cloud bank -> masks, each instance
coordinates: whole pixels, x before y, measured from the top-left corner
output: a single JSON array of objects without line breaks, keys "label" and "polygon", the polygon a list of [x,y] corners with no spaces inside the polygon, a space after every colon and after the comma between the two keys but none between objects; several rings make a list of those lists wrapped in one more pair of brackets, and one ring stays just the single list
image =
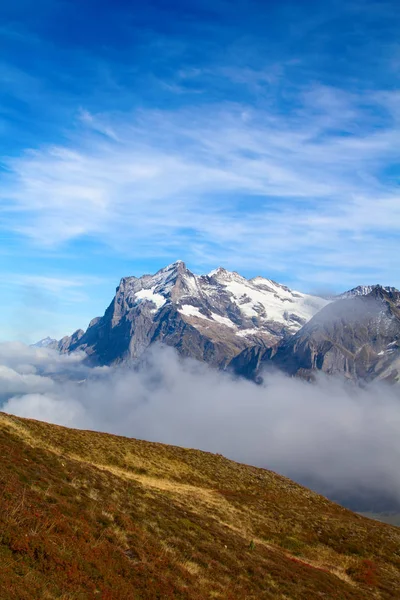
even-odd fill
[{"label": "cloud bank", "polygon": [[51,350],[26,347],[21,344],[0,344],[0,410],[25,417],[31,417],[68,426],[96,430],[221,453],[235,460],[275,470],[349,503],[356,497],[355,507],[371,507],[378,499],[381,505],[387,500],[391,508],[400,503],[400,475],[398,469],[400,458],[400,391],[394,388],[374,387],[361,390],[338,380],[322,378],[313,385],[278,374],[268,375],[263,387],[211,369],[198,362],[180,359],[171,348],[160,347],[152,350],[141,365],[134,369],[86,368],[80,355],[62,356]]}]

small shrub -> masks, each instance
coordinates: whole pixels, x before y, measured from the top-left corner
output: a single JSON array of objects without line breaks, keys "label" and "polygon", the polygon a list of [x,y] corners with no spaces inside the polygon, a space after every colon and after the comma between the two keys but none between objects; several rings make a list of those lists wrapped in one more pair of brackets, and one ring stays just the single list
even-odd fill
[{"label": "small shrub", "polygon": [[346,573],[356,581],[363,584],[370,586],[377,586],[377,568],[376,564],[372,561],[368,559],[363,559],[359,565],[351,567],[347,569]]}]

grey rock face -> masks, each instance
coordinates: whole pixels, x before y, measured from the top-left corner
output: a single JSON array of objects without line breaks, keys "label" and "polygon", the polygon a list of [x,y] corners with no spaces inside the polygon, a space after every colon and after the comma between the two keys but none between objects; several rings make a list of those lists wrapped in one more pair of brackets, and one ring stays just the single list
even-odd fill
[{"label": "grey rock face", "polygon": [[132,361],[140,357],[149,345],[155,342],[162,342],[176,348],[181,355],[194,357],[215,366],[225,367],[233,357],[249,346],[260,345],[270,347],[294,333],[319,310],[329,302],[325,299],[295,292],[270,280],[259,277],[248,280],[236,273],[220,268],[206,275],[195,275],[187,269],[183,262],[179,261],[151,275],[123,278],[110,305],[103,316],[92,320],[86,332],[79,330],[70,337],[63,338],[59,343],[59,351],[64,352],[84,350],[95,364],[114,364]]},{"label": "grey rock face", "polygon": [[228,366],[229,370],[235,374],[248,379],[257,381],[257,380],[261,379],[261,373],[266,363],[270,361],[274,353],[274,347],[268,347],[263,344],[259,344],[259,345],[248,347],[231,360]]},{"label": "grey rock face", "polygon": [[69,348],[76,346],[81,338],[84,334],[84,331],[82,329],[78,329],[70,336],[65,336],[58,342],[57,347],[58,350],[63,353],[69,352]]},{"label": "grey rock face", "polygon": [[329,374],[340,374],[351,380],[371,381],[375,379],[393,381],[399,380],[400,366],[400,292],[392,288],[373,287],[367,295],[357,294],[330,304],[318,313],[299,331],[272,351],[261,351],[257,361],[253,362],[252,368],[239,362],[246,357],[238,356],[232,366],[239,372],[247,368],[246,375],[255,378],[260,375],[263,368],[273,365],[290,375],[300,376],[309,379],[319,370]]}]

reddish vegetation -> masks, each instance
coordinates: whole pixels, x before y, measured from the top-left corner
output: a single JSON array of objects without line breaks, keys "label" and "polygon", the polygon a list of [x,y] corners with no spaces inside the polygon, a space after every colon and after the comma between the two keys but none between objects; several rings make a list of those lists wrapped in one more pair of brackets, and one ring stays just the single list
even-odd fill
[{"label": "reddish vegetation", "polygon": [[371,560],[365,559],[358,565],[356,567],[352,567],[347,570],[348,574],[352,576],[355,580],[368,586],[376,587],[377,583],[377,567],[375,563]]},{"label": "reddish vegetation", "polygon": [[228,600],[248,599],[309,600],[316,598],[344,600],[394,599],[400,589],[400,530],[356,515],[273,473],[231,462],[221,456],[89,432],[81,432],[0,414],[0,600],[62,599],[67,600],[191,599],[222,598]]}]

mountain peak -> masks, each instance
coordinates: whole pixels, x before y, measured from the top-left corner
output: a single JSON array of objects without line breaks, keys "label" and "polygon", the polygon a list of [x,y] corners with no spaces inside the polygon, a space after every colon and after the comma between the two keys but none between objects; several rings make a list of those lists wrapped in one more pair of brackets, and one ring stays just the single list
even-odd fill
[{"label": "mountain peak", "polygon": [[367,296],[375,290],[382,290],[389,293],[399,293],[399,290],[394,287],[388,286],[383,286],[379,284],[374,284],[372,285],[360,285],[355,287],[337,296],[336,295],[336,299],[345,299],[352,298],[358,296]]},{"label": "mountain peak", "polygon": [[48,336],[45,338],[40,340],[32,345],[32,347],[41,348],[54,348],[57,346],[58,342],[57,340]]},{"label": "mountain peak", "polygon": [[193,275],[187,268],[185,263],[181,260],[178,260],[162,268],[158,271],[152,276],[144,276],[146,277],[150,277],[154,279],[156,278],[161,279],[166,278],[164,279],[169,279],[177,275],[182,275],[186,274]]},{"label": "mountain peak", "polygon": [[160,271],[179,270],[186,270],[187,268],[185,262],[179,259],[179,260],[176,261],[172,263],[161,269],[160,270]]},{"label": "mountain peak", "polygon": [[248,280],[244,277],[235,271],[230,271],[222,267],[218,267],[218,268],[212,271],[208,275],[208,277],[211,277],[219,281],[234,281],[236,280],[242,282],[248,282]]},{"label": "mountain peak", "polygon": [[228,271],[224,268],[220,266],[221,267],[217,267],[219,268],[214,269],[208,273],[208,276],[211,277],[221,274],[227,273]]}]

